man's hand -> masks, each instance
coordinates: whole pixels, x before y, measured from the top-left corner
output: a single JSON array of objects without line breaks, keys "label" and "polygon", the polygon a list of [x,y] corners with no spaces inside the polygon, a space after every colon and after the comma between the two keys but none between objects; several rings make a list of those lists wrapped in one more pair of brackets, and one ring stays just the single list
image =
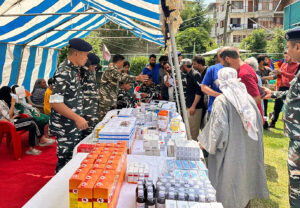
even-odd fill
[{"label": "man's hand", "polygon": [[141,98],[145,98],[149,95],[148,94],[144,93],[141,93]]},{"label": "man's hand", "polygon": [[78,129],[83,130],[88,128],[88,123],[87,122],[83,117],[79,116],[75,121],[76,125]]},{"label": "man's hand", "polygon": [[189,111],[189,113],[191,116],[195,114],[195,109],[196,111],[195,107],[192,106],[188,111]]},{"label": "man's hand", "polygon": [[145,101],[146,103],[150,103],[150,98],[147,98]]},{"label": "man's hand", "polygon": [[165,84],[168,88],[169,87],[171,86],[169,82],[167,81],[166,80]]},{"label": "man's hand", "polygon": [[148,76],[146,75],[141,74],[137,76],[136,79],[138,81],[144,82],[148,80]]}]

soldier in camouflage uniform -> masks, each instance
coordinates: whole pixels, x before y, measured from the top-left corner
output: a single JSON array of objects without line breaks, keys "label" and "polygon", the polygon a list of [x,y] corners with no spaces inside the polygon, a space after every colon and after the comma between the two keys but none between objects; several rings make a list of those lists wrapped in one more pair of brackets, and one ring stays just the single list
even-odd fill
[{"label": "soldier in camouflage uniform", "polygon": [[141,102],[150,102],[150,100],[157,100],[159,99],[160,89],[159,85],[156,85],[156,84],[152,82],[152,76],[148,74],[148,80],[144,82],[141,86],[139,90],[139,93],[146,94],[146,96],[142,96]]},{"label": "soldier in camouflage uniform", "polygon": [[118,54],[116,54],[113,58],[113,63],[109,65],[109,67],[104,71],[102,76],[101,79],[99,94],[100,98],[99,103],[100,116],[99,117],[100,121],[101,121],[109,110],[117,108],[117,99],[119,84],[119,82],[128,82],[143,81],[149,78],[145,75],[134,76],[126,74],[122,74],[120,69],[122,69],[124,63],[124,59],[125,59],[122,55]]},{"label": "soldier in camouflage uniform", "polygon": [[120,87],[117,100],[117,107],[118,109],[127,108],[135,108],[135,107],[137,103],[136,99],[132,96],[131,96],[129,92],[132,87],[132,83],[120,83]]},{"label": "soldier in camouflage uniform", "polygon": [[58,159],[56,169],[56,173],[72,158],[73,150],[74,148],[80,140],[81,136],[80,130],[85,130],[88,126],[87,121],[82,117],[83,103],[83,95],[81,85],[80,67],[86,64],[88,51],[92,50],[92,46],[88,43],[81,39],[75,38],[69,41],[69,47],[68,58],[60,64],[53,78],[54,79],[52,95],[50,97],[50,102],[52,107],[52,111],[50,117],[50,123],[49,128],[52,135],[56,136],[57,142],[57,157]]},{"label": "soldier in camouflage uniform", "polygon": [[[287,91],[268,92],[268,95],[264,98],[280,98],[285,99],[284,101],[285,105],[283,115],[284,125],[284,129],[286,134],[290,139],[289,149],[288,154],[288,160],[289,182],[289,190],[290,208],[300,208],[300,64],[294,78],[290,83],[290,89]],[[298,62],[300,61],[300,29],[295,29],[287,32],[286,36],[288,49],[288,55]]]},{"label": "soldier in camouflage uniform", "polygon": [[88,129],[82,131],[82,139],[83,139],[90,134],[91,134],[96,125],[98,124],[99,120],[99,104],[98,89],[96,85],[96,72],[95,70],[98,65],[100,61],[99,57],[93,53],[89,53],[88,55],[88,59],[87,63],[85,67],[82,67],[84,73],[82,84],[83,93],[84,97],[83,106],[83,113],[84,117],[88,123]]}]

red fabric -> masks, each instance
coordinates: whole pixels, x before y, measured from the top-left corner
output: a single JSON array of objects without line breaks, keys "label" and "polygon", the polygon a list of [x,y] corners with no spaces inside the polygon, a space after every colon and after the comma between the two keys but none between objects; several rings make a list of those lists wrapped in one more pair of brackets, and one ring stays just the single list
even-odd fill
[{"label": "red fabric", "polygon": [[290,87],[290,86],[289,82],[293,79],[298,68],[299,63],[293,62],[289,64],[287,63],[285,63],[281,65],[280,69],[282,73],[282,74],[278,76],[281,77],[280,87]]},{"label": "red fabric", "polygon": [[38,147],[36,148],[42,150],[42,154],[37,156],[28,155],[24,153],[28,148],[28,132],[22,138],[22,151],[23,151],[21,160],[16,161],[13,154],[12,145],[10,145],[10,150],[6,146],[5,137],[0,144],[0,191],[1,195],[0,200],[0,207],[18,208],[21,207],[34,195],[54,176],[57,159],[56,156],[56,145],[45,147]]},{"label": "red fabric", "polygon": [[[254,70],[247,64],[245,63],[239,68],[238,73],[238,78],[242,79],[241,80],[245,85],[247,89],[248,94],[250,94],[253,98],[259,96],[260,96],[259,90],[258,87],[258,82],[257,77]],[[263,119],[263,113],[261,104],[257,104],[258,107],[260,111],[262,117]]]}]

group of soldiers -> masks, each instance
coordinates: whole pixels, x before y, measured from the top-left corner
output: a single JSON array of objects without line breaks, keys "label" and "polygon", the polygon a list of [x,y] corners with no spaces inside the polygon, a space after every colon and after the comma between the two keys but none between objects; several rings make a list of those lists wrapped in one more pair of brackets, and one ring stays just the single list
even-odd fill
[{"label": "group of soldiers", "polygon": [[57,141],[57,156],[58,160],[56,168],[57,173],[72,157],[73,149],[81,140],[91,133],[99,121],[101,121],[108,111],[117,108],[117,101],[120,83],[130,83],[138,81],[145,83],[148,79],[147,75],[132,76],[121,72],[125,58],[118,54],[113,57],[113,61],[104,72],[101,78],[101,86],[98,90],[96,83],[96,69],[99,64],[100,60],[98,56],[90,52],[93,47],[87,42],[78,38],[74,38],[69,41],[69,50],[67,59],[60,64],[53,77],[54,81],[52,94],[50,98],[52,109],[50,119],[50,134],[56,137]]}]

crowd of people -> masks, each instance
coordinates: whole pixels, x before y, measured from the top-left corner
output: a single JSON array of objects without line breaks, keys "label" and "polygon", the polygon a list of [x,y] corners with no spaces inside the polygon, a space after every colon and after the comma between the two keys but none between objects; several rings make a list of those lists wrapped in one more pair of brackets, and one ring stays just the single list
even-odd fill
[{"label": "crowd of people", "polygon": [[[261,55],[242,60],[238,49],[234,47],[223,47],[217,52],[215,65],[207,67],[204,56],[196,55],[191,59],[183,58],[182,54],[178,53],[187,114],[192,139],[198,141],[208,159],[209,178],[217,191],[217,200],[222,202],[225,207],[246,207],[252,198],[268,198],[268,191],[264,166],[263,128],[275,127],[285,99],[286,109],[284,114],[285,130],[290,139],[289,155],[288,164],[290,180],[289,186],[291,207],[300,206],[299,186],[300,159],[299,94],[300,86],[299,81],[300,41],[300,30],[294,30],[287,33],[288,49],[284,54],[285,62],[279,70],[272,70],[268,67],[269,61],[268,56]],[[97,86],[95,74],[100,62],[99,57],[91,52],[92,46],[82,39],[74,38],[69,41],[68,58],[60,64],[53,77],[48,80],[48,88],[45,79],[38,79],[31,94],[27,92],[27,97],[18,97],[19,86],[15,85],[11,88],[7,86],[0,88],[0,117],[15,124],[17,131],[25,129],[29,131],[29,150],[25,153],[35,155],[41,154],[40,150],[34,149],[36,145],[44,146],[53,144],[54,140],[44,136],[44,128],[49,124],[49,134],[56,137],[57,145],[57,173],[72,157],[72,152],[75,146],[84,138],[92,132],[97,123],[103,119],[107,112],[113,109],[137,107],[142,102],[151,102],[151,100],[162,100],[175,101],[178,81],[167,56],[160,56],[158,63],[154,54],[150,55],[149,62],[138,76],[134,76],[130,70],[130,63],[120,54],[113,55],[112,61],[102,75],[99,89]],[[266,119],[267,115],[268,99],[275,99],[275,105],[270,124]],[[281,79],[277,92],[272,92],[267,88],[268,80]],[[21,118],[22,112],[30,116],[27,118]],[[43,106],[42,112],[34,106]]]}]

